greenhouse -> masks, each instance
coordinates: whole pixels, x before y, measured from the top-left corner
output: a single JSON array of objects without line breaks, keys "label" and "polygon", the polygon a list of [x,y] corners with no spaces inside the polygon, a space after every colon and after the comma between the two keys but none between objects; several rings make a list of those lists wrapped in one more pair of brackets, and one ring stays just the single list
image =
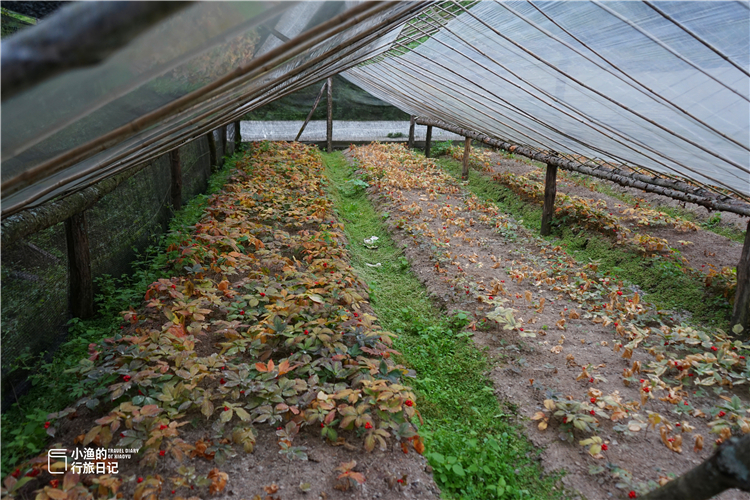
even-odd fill
[{"label": "greenhouse", "polygon": [[750,223],[750,4],[746,1],[443,1],[400,2],[2,2],[2,170],[2,496],[9,499],[116,498],[570,498],[747,498],[750,461]]}]

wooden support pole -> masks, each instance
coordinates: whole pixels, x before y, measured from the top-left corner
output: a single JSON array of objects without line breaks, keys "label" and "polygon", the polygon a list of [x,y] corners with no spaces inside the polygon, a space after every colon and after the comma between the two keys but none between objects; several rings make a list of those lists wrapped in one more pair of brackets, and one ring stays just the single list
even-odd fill
[{"label": "wooden support pole", "polygon": [[743,330],[740,336],[746,339],[750,338],[750,222],[749,220],[740,260],[737,267],[737,284],[731,324],[733,326],[738,324],[742,326]]},{"label": "wooden support pole", "polygon": [[330,76],[327,80],[327,98],[328,102],[327,117],[327,152],[329,153],[333,152],[332,138],[333,132],[333,109],[332,86],[332,79]]},{"label": "wooden support pole", "polygon": [[227,145],[227,126],[225,125],[219,129],[220,131],[222,150],[221,166],[223,166],[225,156],[228,156]]},{"label": "wooden support pole", "polygon": [[469,174],[469,164],[471,148],[471,143],[472,139],[469,137],[465,137],[465,145],[463,159],[463,165],[461,177],[464,180],[468,180]]},{"label": "wooden support pole", "polygon": [[557,166],[549,164],[547,164],[546,173],[544,199],[541,227],[541,235],[544,236],[551,234],[551,224],[554,213],[554,206],[556,195],[556,188]]},{"label": "wooden support pole", "polygon": [[218,168],[217,157],[216,141],[215,140],[214,131],[211,131],[206,134],[209,150],[209,158],[210,168],[212,172]]},{"label": "wooden support pole", "polygon": [[179,149],[175,149],[169,152],[171,180],[171,204],[174,211],[180,210],[182,203],[182,173]]},{"label": "wooden support pole", "polygon": [[242,140],[241,131],[241,120],[234,121],[234,128],[235,134],[234,139],[234,152],[236,153],[240,151],[241,147]]},{"label": "wooden support pole", "polygon": [[411,114],[409,133],[407,147],[408,149],[412,149],[414,147],[415,135],[416,116],[412,115]]},{"label": "wooden support pole", "polygon": [[523,146],[490,137],[485,134],[462,128],[440,120],[418,118],[417,123],[421,125],[433,125],[440,128],[484,143],[543,163],[555,165],[563,169],[606,180],[628,187],[632,187],[705,207],[710,210],[726,211],[750,217],[750,205],[744,201],[726,195],[713,192],[701,187],[692,186],[681,181],[625,171],[620,168],[583,164],[568,158],[558,157]]},{"label": "wooden support pole", "polygon": [[433,126],[429,125],[427,127],[425,145],[425,157],[428,158],[430,157],[431,142],[432,136],[432,127]]},{"label": "wooden support pole", "polygon": [[644,500],[707,500],[716,496],[726,490],[735,488],[745,492],[750,492],[750,434],[746,434],[740,437],[732,437],[719,447],[712,456],[689,471],[641,497]]},{"label": "wooden support pole", "polygon": [[94,302],[93,283],[91,270],[89,244],[86,212],[80,212],[65,220],[65,227],[68,258],[70,287],[69,291],[70,307],[73,316],[83,319],[91,318],[94,313]]},{"label": "wooden support pole", "polygon": [[302,126],[294,140],[296,142],[298,141],[305,129],[313,115],[319,103],[322,98],[324,92],[327,87],[327,82],[325,82],[322,87],[313,105]]}]

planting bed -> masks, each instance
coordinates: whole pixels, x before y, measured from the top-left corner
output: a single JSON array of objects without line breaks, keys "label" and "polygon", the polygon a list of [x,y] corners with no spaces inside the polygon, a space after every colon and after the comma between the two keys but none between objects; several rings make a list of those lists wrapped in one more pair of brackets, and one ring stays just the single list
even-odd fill
[{"label": "planting bed", "polygon": [[[642,289],[595,262],[578,262],[555,238],[543,240],[514,218],[468,191],[472,182],[461,182],[431,161],[395,145],[376,144],[350,149],[348,156],[360,170],[361,179],[369,183],[371,198],[393,229],[394,237],[404,246],[407,257],[433,297],[451,311],[465,310],[474,318],[468,329],[476,344],[485,348],[496,364],[491,374],[497,397],[516,405],[532,441],[546,448],[541,460],[546,469],[568,471],[563,481],[589,499],[638,496],[693,467],[712,453],[717,443],[731,435],[750,432],[748,345],[715,327],[704,324],[680,310],[659,309]],[[635,226],[592,202],[566,199],[568,222],[581,238],[603,238],[621,254],[648,267],[653,259],[677,263],[676,269],[688,267],[684,254],[670,251],[675,235],[662,233],[658,236],[668,241],[664,247],[644,245],[645,240],[632,238],[637,233],[650,234],[645,224]],[[692,236],[715,237],[674,216],[671,222],[686,242]],[[724,260],[705,260],[720,273],[722,267],[738,260],[733,246],[728,243]],[[508,184],[532,201],[536,196],[528,180],[511,179]],[[495,163],[479,157],[473,160],[491,178]],[[731,296],[730,277],[723,288],[705,293]],[[737,491],[724,493],[721,498],[743,498]]]},{"label": "planting bed", "polygon": [[[381,329],[367,302],[367,288],[350,267],[343,234],[324,192],[320,154],[300,144],[261,144],[239,160],[238,167],[221,193],[212,197],[202,219],[167,250],[173,277],[152,283],[141,306],[124,311],[121,330],[98,344],[89,345],[89,357],[72,370],[81,376],[75,391],[84,396],[72,406],[50,416],[46,426],[55,448],[95,447],[140,448],[138,457],[120,461],[118,474],[50,475],[46,453],[22,465],[4,479],[3,496],[43,500],[123,496],[137,499],[226,497],[251,499],[336,498],[437,498],[439,492],[425,469],[424,444],[414,425],[419,419],[419,403],[408,385],[413,373],[393,361],[392,334]],[[61,471],[64,465],[53,462],[52,471]]]}]

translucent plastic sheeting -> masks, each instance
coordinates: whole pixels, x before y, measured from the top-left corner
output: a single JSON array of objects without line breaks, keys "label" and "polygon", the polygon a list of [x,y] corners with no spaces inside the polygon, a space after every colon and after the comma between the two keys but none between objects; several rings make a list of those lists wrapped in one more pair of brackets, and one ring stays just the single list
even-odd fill
[{"label": "translucent plastic sheeting", "polygon": [[[750,80],[746,71],[750,64],[750,13],[747,2],[573,2],[483,1],[462,12],[425,41],[426,31],[416,35],[407,52],[366,61],[343,75],[376,96],[412,114],[441,120],[499,138],[536,148],[643,167],[724,188],[745,196],[750,194]],[[437,27],[442,21],[438,14],[427,20]]]},{"label": "translucent plastic sheeting", "polygon": [[[90,112],[63,112],[64,102],[56,106],[60,119],[70,121],[70,116],[79,116],[77,120],[64,126],[60,131],[22,152],[3,161],[3,181],[69,148],[124,124],[168,102],[160,98],[166,92],[171,100],[228,73],[235,67],[262,55],[264,43],[277,32],[283,37],[291,38],[358,5],[358,2],[319,2],[291,5],[247,4],[238,11],[235,3],[200,4],[167,21],[171,29],[157,25],[156,31],[167,30],[178,46],[184,36],[185,27],[199,21],[214,24],[203,19],[210,14],[202,9],[215,8],[218,26],[207,39],[209,48],[191,45],[180,55],[175,55],[174,48],[156,64],[151,61],[158,56],[142,49],[144,42],[140,37],[134,43],[138,48],[127,47],[121,53],[107,61],[103,66],[114,65],[110,72],[132,73],[134,66],[149,64],[151,79],[140,76],[117,88],[126,90],[121,97],[111,101],[112,93],[103,92],[101,99],[108,103]],[[429,4],[403,3],[379,3],[349,22],[346,29],[325,38],[269,72],[261,72],[227,85],[190,108],[163,120],[159,124],[129,138],[66,169],[42,179],[2,200],[4,216],[21,208],[32,207],[52,198],[78,190],[102,178],[159,155],[167,148],[192,140],[221,124],[230,122],[255,106],[343,69],[370,56],[377,48],[373,41]],[[5,135],[10,126],[17,128],[20,121],[26,128],[37,129],[46,125],[38,104],[28,100],[30,94],[39,95],[36,89],[19,96],[28,107],[26,119],[19,110],[15,115],[17,122],[11,122],[3,107],[3,151],[10,151],[24,140],[35,137],[33,131],[14,141],[6,141]],[[59,91],[55,84],[68,88],[74,75],[67,74],[39,86]],[[93,88],[100,84],[97,79],[77,78],[75,83]],[[276,9],[289,7],[280,19],[270,20],[271,14],[278,17]],[[107,81],[109,72],[103,71],[96,74]],[[260,16],[266,19],[261,26],[256,22]],[[174,65],[175,58],[180,59],[180,64]],[[164,66],[172,68],[164,74]],[[300,48],[296,43],[290,50]],[[8,104],[17,104],[13,98]]]}]

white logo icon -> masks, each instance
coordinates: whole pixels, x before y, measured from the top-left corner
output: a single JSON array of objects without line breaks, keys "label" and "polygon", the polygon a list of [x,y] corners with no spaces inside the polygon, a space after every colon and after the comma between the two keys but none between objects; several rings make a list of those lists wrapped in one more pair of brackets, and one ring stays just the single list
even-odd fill
[{"label": "white logo icon", "polygon": [[[63,474],[68,471],[67,453],[67,449],[49,449],[48,452],[48,472],[51,474]],[[64,471],[54,471],[51,465],[61,458],[64,459],[65,467]]]}]

